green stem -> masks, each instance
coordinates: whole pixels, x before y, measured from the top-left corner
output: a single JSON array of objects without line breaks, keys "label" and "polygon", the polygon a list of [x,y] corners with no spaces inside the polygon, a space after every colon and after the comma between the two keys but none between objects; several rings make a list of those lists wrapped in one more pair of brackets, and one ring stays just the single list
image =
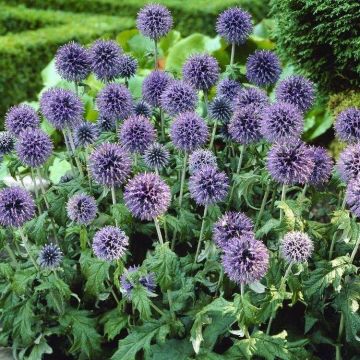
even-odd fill
[{"label": "green stem", "polygon": [[66,130],[61,131],[63,132],[64,139],[67,151],[67,153],[73,176],[74,178],[75,176],[75,170],[72,159],[72,154],[68,140],[67,135],[65,131]]},{"label": "green stem", "polygon": [[157,218],[154,218],[154,222],[156,230],[160,244],[164,244],[164,243],[160,227],[159,223]]},{"label": "green stem", "polygon": [[188,154],[189,153],[185,152],[183,162],[183,164],[181,176],[180,190],[179,201],[179,208],[181,208],[183,197],[184,186],[186,173],[187,164]]},{"label": "green stem", "polygon": [[344,194],[343,202],[342,203],[341,210],[345,210],[346,206],[346,194]]},{"label": "green stem", "polygon": [[39,214],[40,216],[41,212],[41,208],[39,200],[39,196],[38,189],[34,172],[34,170],[35,169],[31,168],[31,177],[34,187],[35,197]]},{"label": "green stem", "polygon": [[267,184],[266,188],[262,201],[260,209],[256,222],[255,226],[255,230],[257,229],[259,224],[260,224],[263,213],[267,202],[268,197],[270,190],[270,181],[268,181]]},{"label": "green stem", "polygon": [[331,260],[333,255],[333,251],[335,246],[337,231],[335,231],[335,233],[333,235],[329,251],[329,260]]},{"label": "green stem", "polygon": [[151,300],[150,302],[150,306],[157,312],[162,316],[166,315],[163,313],[165,312],[162,312]]},{"label": "green stem", "polygon": [[10,258],[13,265],[14,266],[16,266],[17,262],[15,254],[9,245],[9,244],[6,243],[4,246],[4,247],[8,254]]},{"label": "green stem", "polygon": [[116,303],[118,304],[120,303],[119,299],[114,290],[111,284],[107,279],[106,282],[109,287],[111,293]]},{"label": "green stem", "polygon": [[18,228],[19,233],[21,237],[24,247],[29,257],[37,271],[39,271],[39,267],[32,254],[31,253],[28,242],[28,240],[23,231],[22,228]]},{"label": "green stem", "polygon": [[[282,186],[281,201],[284,202],[286,198],[286,184],[283,184]],[[283,211],[284,210],[280,209],[280,221],[282,221],[283,217],[284,213],[283,215]]]},{"label": "green stem", "polygon": [[205,220],[207,213],[208,207],[209,206],[205,205],[204,210],[202,222],[199,239],[198,238],[198,243],[196,252],[194,260],[194,264],[196,264],[198,256],[200,252],[201,246],[202,241],[205,227]]},{"label": "green stem", "polygon": [[209,149],[212,149],[213,147],[215,137],[216,133],[217,125],[217,120],[214,120],[214,124],[213,126],[211,138],[210,142]]},{"label": "green stem", "polygon": [[158,68],[158,51],[157,40],[154,40],[154,63],[155,61],[154,67],[156,71]]},{"label": "green stem", "polygon": [[[113,186],[112,185],[111,190],[112,204],[115,205],[116,205],[117,202],[116,199],[115,187]],[[115,224],[118,228],[118,221],[119,220],[115,219]]]},{"label": "green stem", "polygon": [[336,360],[340,360],[342,359],[341,352],[341,344],[340,344],[344,327],[344,317],[342,312],[341,314],[340,321],[339,325],[337,341],[336,350]]},{"label": "green stem", "polygon": [[162,109],[160,107],[160,114],[161,130],[161,136],[163,143],[165,140],[165,128],[164,113]]},{"label": "green stem", "polygon": [[305,184],[303,189],[302,192],[302,198],[305,198],[307,189],[308,188],[308,184]]},{"label": "green stem", "polygon": [[[245,145],[241,145],[240,148],[240,154],[238,162],[237,169],[235,175],[238,175],[240,172],[243,160],[244,151],[245,149]],[[228,204],[228,209],[231,205],[231,203],[234,193],[235,189],[235,185],[234,176],[232,182],[233,182],[230,193]]]},{"label": "green stem", "polygon": [[203,95],[204,99],[204,115],[203,113],[204,118],[206,118],[208,114],[208,95],[207,91],[204,91]]},{"label": "green stem", "polygon": [[235,43],[233,42],[232,44],[231,51],[230,66],[233,66],[234,62],[235,52]]},{"label": "green stem", "polygon": [[176,319],[175,312],[173,310],[173,305],[171,295],[171,290],[169,289],[168,288],[167,292],[169,307],[169,309],[173,319],[174,320]]},{"label": "green stem", "polygon": [[90,193],[92,193],[92,182],[90,172],[90,165],[89,160],[90,154],[89,147],[85,147],[85,157],[86,167],[88,175],[88,180]]},{"label": "green stem", "polygon": [[360,242],[360,235],[357,240],[354,248],[351,254],[350,259],[351,264],[354,260],[359,248]]},{"label": "green stem", "polygon": [[70,147],[72,151],[73,157],[74,155],[75,162],[79,171],[81,177],[84,177],[84,175],[80,161],[76,153],[76,150],[73,138],[70,130],[68,130],[68,136]]},{"label": "green stem", "polygon": [[[240,290],[241,298],[245,297],[244,296],[245,290],[245,285],[246,284],[242,283],[240,285]],[[244,334],[247,339],[251,338],[250,337],[247,327],[244,327]]]}]

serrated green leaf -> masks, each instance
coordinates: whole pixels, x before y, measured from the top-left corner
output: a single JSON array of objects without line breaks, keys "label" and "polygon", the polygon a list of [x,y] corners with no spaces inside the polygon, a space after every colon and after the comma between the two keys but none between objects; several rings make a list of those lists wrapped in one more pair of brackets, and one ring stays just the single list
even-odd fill
[{"label": "serrated green leaf", "polygon": [[36,269],[33,267],[26,269],[17,270],[13,278],[12,287],[15,293],[19,295],[20,295],[24,294],[27,290],[28,286],[33,282],[36,276]]},{"label": "serrated green leaf", "polygon": [[167,360],[171,359],[182,360],[188,360],[193,353],[193,349],[190,342],[187,339],[183,340],[171,339],[162,344],[156,344],[150,347],[150,353],[148,357],[145,358],[148,360]]},{"label": "serrated green leaf", "polygon": [[140,317],[143,320],[149,319],[151,316],[151,300],[149,299],[149,295],[147,291],[143,286],[139,285],[135,285],[131,293],[131,300],[133,305],[135,309],[139,311]]},{"label": "serrated green leaf", "polygon": [[13,326],[13,330],[12,328],[13,335],[18,343],[20,339],[20,345],[26,346],[30,345],[34,338],[35,334],[33,327],[35,321],[34,310],[34,306],[31,299],[30,299],[21,303],[15,307],[12,311],[16,312],[16,316],[14,317]]},{"label": "serrated green leaf", "polygon": [[104,326],[104,334],[107,338],[109,340],[113,340],[128,324],[128,315],[122,311],[123,310],[119,307],[112,310],[104,314],[100,321]]},{"label": "serrated green leaf", "polygon": [[52,348],[50,347],[43,336],[40,336],[39,339],[35,339],[34,345],[29,356],[26,360],[38,360],[43,359],[43,355],[48,354],[52,354],[53,352]]},{"label": "serrated green leaf", "polygon": [[29,234],[30,238],[34,240],[37,244],[43,244],[45,241],[47,237],[47,233],[46,232],[47,228],[46,225],[46,221],[48,217],[48,212],[44,211],[37,217],[27,223],[25,229],[26,229],[26,233]]}]

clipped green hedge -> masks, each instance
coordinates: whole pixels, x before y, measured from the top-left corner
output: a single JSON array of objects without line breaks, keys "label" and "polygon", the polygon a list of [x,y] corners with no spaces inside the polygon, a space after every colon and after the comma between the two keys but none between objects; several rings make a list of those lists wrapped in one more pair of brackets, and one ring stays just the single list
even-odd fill
[{"label": "clipped green hedge", "polygon": [[[170,8],[174,16],[175,22],[175,28],[185,35],[195,32],[202,32],[210,35],[214,34],[214,26],[216,18],[219,12],[230,6],[240,6],[250,11],[256,22],[267,16],[269,0],[199,0],[195,1],[173,0],[159,0],[155,2],[164,4]],[[138,0],[46,0],[2,0],[8,4],[12,4],[16,5],[21,4],[31,7],[42,9],[54,9],[74,12],[116,15],[135,17],[139,9],[148,1]]]},{"label": "clipped green hedge", "polygon": [[[134,27],[134,20],[129,18],[122,18],[106,16],[91,16],[71,15],[56,11],[49,11],[47,15],[49,20],[53,17],[55,25],[30,31],[25,31],[0,37],[0,92],[2,95],[0,99],[0,114],[3,115],[10,106],[25,100],[33,99],[35,94],[41,89],[42,85],[39,74],[49,61],[53,58],[54,54],[59,46],[71,40],[75,40],[84,43],[88,43],[97,38],[103,36],[115,36],[119,31]],[[55,24],[63,21],[63,24]]]}]

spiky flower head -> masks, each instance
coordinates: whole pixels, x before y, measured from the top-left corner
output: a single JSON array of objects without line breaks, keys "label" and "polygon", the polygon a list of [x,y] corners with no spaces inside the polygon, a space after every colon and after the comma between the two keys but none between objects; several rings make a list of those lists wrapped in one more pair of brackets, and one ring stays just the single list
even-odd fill
[{"label": "spiky flower head", "polygon": [[254,143],[260,140],[262,136],[260,131],[262,112],[259,108],[254,105],[248,105],[235,111],[228,126],[228,130],[230,135],[232,139],[238,143],[246,145],[252,143]]},{"label": "spiky flower head", "polygon": [[103,143],[93,151],[89,158],[89,165],[92,176],[96,182],[102,185],[111,187],[112,186],[121,186],[125,181],[129,175],[131,170],[131,160],[128,154],[119,144]]},{"label": "spiky flower head", "polygon": [[82,117],[84,110],[83,104],[80,98],[73,92],[69,90],[58,88],[50,88],[43,93],[40,100],[41,111],[48,121],[57,129],[74,128],[82,121]]},{"label": "spiky flower head", "polygon": [[210,166],[204,166],[195,173],[190,176],[189,181],[189,185],[190,195],[195,201],[199,205],[210,205],[224,200],[228,193],[229,184],[228,183],[228,178],[225,172],[221,172],[215,168]]},{"label": "spiky flower head", "polygon": [[124,255],[129,243],[129,239],[123,230],[117,227],[111,226],[106,226],[96,232],[94,236],[92,246],[94,254],[99,258],[106,261],[118,260]]},{"label": "spiky flower head", "polygon": [[303,184],[308,182],[314,168],[314,163],[311,148],[299,140],[293,140],[292,142],[278,143],[274,143],[268,152],[267,165],[268,170],[272,178],[276,181],[282,184]]},{"label": "spiky flower head", "polygon": [[255,105],[259,108],[264,108],[269,105],[269,99],[266,93],[266,92],[261,89],[253,87],[249,87],[251,88],[245,88],[241,90],[240,91],[235,101],[235,110],[236,110],[251,104]]},{"label": "spiky flower head", "polygon": [[238,7],[234,7],[226,10],[221,13],[218,17],[216,25],[216,30],[218,34],[224,38],[227,42],[232,43],[238,44],[243,44],[251,33],[253,29],[252,20],[251,15],[246,11]]},{"label": "spiky flower head", "polygon": [[144,287],[147,291],[153,293],[156,288],[156,282],[154,273],[145,274],[140,270],[138,266],[130,266],[127,271],[123,273],[120,279],[121,290],[125,297],[130,300],[134,286],[140,285]]},{"label": "spiky flower head", "polygon": [[121,58],[123,52],[121,48],[115,41],[111,40],[102,40],[100,39],[95,41],[89,50],[89,55],[91,66],[91,70],[95,73],[96,78],[106,83],[111,81],[119,77],[120,72],[120,68]]},{"label": "spiky flower head", "polygon": [[141,115],[133,115],[126,119],[120,128],[119,135],[119,139],[121,143],[129,152],[134,153],[143,153],[147,147],[155,141],[156,135],[156,131],[154,127],[147,118]]},{"label": "spiky flower head", "polygon": [[160,99],[162,108],[170,115],[175,116],[180,113],[188,111],[193,111],[195,110],[198,98],[195,89],[190,85],[180,80],[174,80],[168,85],[162,94]]},{"label": "spiky flower head", "polygon": [[168,164],[170,155],[168,150],[167,150],[165,146],[155,142],[155,143],[151,144],[144,152],[143,158],[145,163],[149,168],[154,169],[160,169],[164,167]]},{"label": "spiky flower head", "polygon": [[63,254],[61,250],[58,245],[54,244],[48,244],[46,245],[41,248],[38,258],[38,262],[41,267],[47,269],[51,269],[59,267],[61,263],[63,258]]},{"label": "spiky flower head", "polygon": [[95,200],[93,196],[90,196],[82,193],[80,194],[75,194],[68,200],[67,205],[67,213],[69,218],[76,223],[82,225],[82,224],[87,225],[91,223],[95,219],[97,210],[97,205]]},{"label": "spiky flower head", "polygon": [[297,107],[289,103],[281,102],[277,102],[264,109],[261,124],[261,131],[266,140],[273,142],[299,138],[304,128],[304,122],[302,114]]},{"label": "spiky flower head", "polygon": [[325,148],[312,146],[311,148],[313,161],[314,161],[314,167],[311,175],[308,182],[313,185],[317,186],[326,183],[329,179],[333,169],[334,163],[332,159]]},{"label": "spiky flower head", "polygon": [[232,103],[226,97],[222,96],[218,97],[216,97],[209,105],[209,117],[218,121],[225,123],[229,122],[233,112]]},{"label": "spiky flower head", "polygon": [[138,64],[137,60],[132,56],[127,54],[123,54],[120,58],[119,67],[119,77],[129,79],[127,78],[133,77],[136,73],[137,68]]},{"label": "spiky flower head", "polygon": [[194,112],[185,112],[178,115],[172,123],[170,129],[170,137],[175,147],[181,150],[190,152],[202,146],[206,141],[209,135],[207,126],[204,120]]},{"label": "spiky flower head", "polygon": [[251,219],[242,212],[234,212],[230,211],[225,213],[214,225],[213,232],[213,239],[216,245],[222,250],[226,249],[228,242],[234,238],[239,238],[242,236],[254,236],[254,225]]},{"label": "spiky flower head", "polygon": [[118,119],[125,119],[132,113],[134,105],[132,97],[130,92],[124,85],[116,83],[112,83],[105,86],[98,94],[96,100],[96,104],[101,114],[108,117]]},{"label": "spiky flower head", "polygon": [[281,73],[281,67],[279,59],[275,53],[271,51],[265,50],[257,50],[248,57],[246,65],[246,76],[249,81],[254,84],[258,86],[266,86],[274,84],[278,80]]},{"label": "spiky flower head", "polygon": [[134,114],[137,115],[141,115],[145,117],[150,119],[152,115],[152,109],[150,105],[146,102],[143,100],[141,100],[134,105]]},{"label": "spiky flower head", "polygon": [[335,128],[336,134],[340,140],[347,142],[356,142],[360,140],[360,109],[355,108],[351,107],[339,113],[336,119]]},{"label": "spiky flower head", "polygon": [[313,243],[309,236],[305,233],[298,231],[293,231],[287,233],[281,241],[280,246],[280,252],[283,258],[289,263],[301,263],[306,262],[311,255],[313,251]]},{"label": "spiky flower head", "polygon": [[33,199],[30,193],[24,189],[17,187],[11,187],[0,190],[0,225],[8,227],[20,227],[24,225],[24,223],[32,219],[35,215],[35,204]]},{"label": "spiky flower head", "polygon": [[173,23],[173,19],[171,13],[166,7],[159,4],[148,4],[139,11],[136,22],[138,30],[145,36],[150,38],[154,40],[158,40],[169,32],[172,27]]},{"label": "spiky flower head", "polygon": [[301,76],[293,75],[281,81],[278,85],[276,89],[276,101],[287,102],[294,105],[298,107],[300,111],[305,112],[310,109],[314,102],[315,98],[315,91],[314,84],[309,80]]},{"label": "spiky flower head", "polygon": [[144,80],[142,86],[142,94],[145,101],[154,107],[160,106],[161,96],[165,89],[168,85],[172,79],[168,73],[159,70],[155,70],[150,73]]},{"label": "spiky flower head", "polygon": [[217,88],[217,96],[221,97],[222,96],[229,100],[230,102],[234,102],[242,88],[240,83],[234,80],[227,78],[225,78],[218,83]]},{"label": "spiky flower head", "polygon": [[217,163],[216,156],[210,150],[202,149],[198,149],[191,153],[190,157],[189,158],[189,170],[190,174],[193,174],[199,171],[202,167],[206,166],[210,166],[214,168],[217,168]]},{"label": "spiky flower head", "polygon": [[76,146],[83,147],[87,147],[87,146],[95,143],[99,136],[99,129],[97,125],[89,122],[84,121],[80,125],[75,128],[74,135],[75,142]]},{"label": "spiky flower head", "polygon": [[115,117],[111,116],[108,116],[100,113],[96,124],[99,130],[102,131],[113,131],[116,127],[116,121]]},{"label": "spiky flower head", "polygon": [[78,43],[72,41],[59,47],[55,56],[55,67],[60,76],[67,81],[78,82],[82,81],[86,79],[90,72],[90,59],[89,54],[87,49]]},{"label": "spiky flower head", "polygon": [[255,239],[250,235],[244,235],[239,238],[234,238],[228,242],[224,250],[224,254],[222,257],[222,262],[224,269],[224,271],[230,279],[239,285],[244,284],[250,284],[260,280],[264,277],[267,272],[269,265],[269,253],[267,248],[262,242]]},{"label": "spiky flower head", "polygon": [[126,205],[134,217],[144,220],[151,220],[165,213],[170,205],[171,197],[171,192],[169,186],[157,175],[153,173],[140,173],[130,180],[125,187],[124,198]]},{"label": "spiky flower head", "polygon": [[30,128],[36,128],[40,125],[40,120],[35,110],[30,106],[25,104],[22,104],[11,107],[5,115],[5,127],[7,131],[11,134],[15,136],[20,136],[21,132]]},{"label": "spiky flower head", "polygon": [[198,90],[202,90],[206,92],[218,81],[220,69],[217,60],[213,57],[207,54],[196,54],[189,57],[184,64],[182,69],[183,79],[194,87]]},{"label": "spiky flower head", "polygon": [[357,144],[348,145],[340,154],[338,161],[337,166],[340,176],[343,181],[347,182],[354,178],[358,177],[360,173],[360,143],[355,143]]},{"label": "spiky flower head", "polygon": [[20,160],[22,164],[35,168],[43,165],[48,159],[52,153],[53,147],[52,141],[48,135],[39,129],[28,129],[27,131],[22,133],[18,139],[16,146],[16,151]]},{"label": "spiky flower head", "polygon": [[8,131],[4,131],[0,132],[0,155],[4,155],[9,153],[13,151],[15,147],[15,140],[12,134]]},{"label": "spiky flower head", "polygon": [[360,217],[360,178],[358,175],[357,177],[350,180],[347,187],[346,192],[346,202],[349,207],[350,210],[356,217]]}]

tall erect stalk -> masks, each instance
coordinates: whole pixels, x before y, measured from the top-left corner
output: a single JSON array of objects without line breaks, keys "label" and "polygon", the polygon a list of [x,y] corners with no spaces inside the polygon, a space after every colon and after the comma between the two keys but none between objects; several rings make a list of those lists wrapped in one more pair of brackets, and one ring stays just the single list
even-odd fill
[{"label": "tall erect stalk", "polygon": [[68,139],[65,130],[62,131],[66,147],[67,153],[67,154],[71,168],[72,174],[74,178],[75,176],[75,170],[72,159],[72,153]]},{"label": "tall erect stalk", "polygon": [[158,68],[158,46],[156,38],[154,41],[154,67],[156,71]]},{"label": "tall erect stalk", "polygon": [[[116,205],[117,202],[116,199],[115,187],[113,186],[111,186],[111,190],[112,204],[115,205]],[[118,221],[119,220],[115,219],[115,223],[118,228]]]},{"label": "tall erect stalk", "polygon": [[235,43],[232,43],[231,50],[230,66],[233,66],[234,62],[235,52]]},{"label": "tall erect stalk", "polygon": [[179,199],[179,208],[181,208],[183,197],[184,186],[186,173],[187,164],[188,154],[189,153],[185,152],[184,155],[182,171],[181,176],[180,190]]},{"label": "tall erect stalk", "polygon": [[211,138],[209,146],[210,151],[213,147],[214,141],[216,133],[217,125],[217,121],[215,118],[212,131]]},{"label": "tall erect stalk", "polygon": [[194,265],[197,261],[197,259],[199,255],[201,247],[201,245],[203,238],[205,226],[205,221],[207,213],[208,207],[209,206],[205,205],[204,210],[202,221],[202,222],[199,239],[198,240],[197,248],[194,260]]},{"label": "tall erect stalk", "polygon": [[34,188],[35,196],[36,201],[39,215],[41,214],[41,208],[39,200],[39,196],[37,184],[36,179],[33,168],[31,168],[31,177],[33,184]]},{"label": "tall erect stalk", "polygon": [[22,240],[22,242],[27,253],[35,268],[39,271],[39,267],[36,261],[32,255],[29,247],[28,240],[25,234],[24,233],[22,228],[18,228],[19,233]]},{"label": "tall erect stalk", "polygon": [[262,201],[259,213],[258,214],[255,226],[255,230],[257,229],[259,224],[260,224],[263,213],[264,212],[267,201],[269,195],[270,189],[270,181],[268,181],[267,184],[266,188]]},{"label": "tall erect stalk", "polygon": [[[282,186],[281,201],[282,202],[284,202],[286,199],[286,191],[287,189],[286,184],[283,184]],[[280,209],[280,222],[283,218],[284,213],[282,209]]]},{"label": "tall erect stalk", "polygon": [[154,218],[154,222],[158,237],[160,244],[164,244],[164,243],[160,227],[159,222],[157,218]]},{"label": "tall erect stalk", "polygon": [[[242,165],[244,152],[245,150],[245,145],[241,145],[240,148],[240,155],[238,161],[237,169],[235,175],[238,175],[240,172]],[[231,205],[231,203],[235,188],[235,181],[233,176],[232,184],[231,188],[230,193],[228,204],[228,209]]]},{"label": "tall erect stalk", "polygon": [[75,162],[79,171],[81,177],[84,177],[84,175],[80,161],[77,155],[76,154],[76,150],[73,138],[70,130],[68,130],[68,138],[71,150],[75,160]]}]

